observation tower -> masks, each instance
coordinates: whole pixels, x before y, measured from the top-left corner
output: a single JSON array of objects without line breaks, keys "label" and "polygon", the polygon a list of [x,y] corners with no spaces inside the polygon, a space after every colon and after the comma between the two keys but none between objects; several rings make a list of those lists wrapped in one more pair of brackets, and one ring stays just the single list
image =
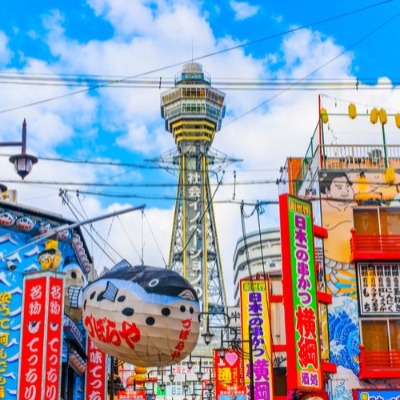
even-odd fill
[{"label": "observation tower", "polygon": [[173,161],[178,167],[179,178],[169,258],[169,267],[179,273],[189,281],[197,291],[203,312],[213,313],[226,312],[226,295],[223,278],[213,206],[213,196],[210,186],[209,171],[216,160],[209,152],[216,132],[220,129],[225,112],[224,93],[212,87],[210,77],[204,72],[201,64],[192,62],[184,65],[182,72],[175,77],[175,87],[161,94],[161,113],[165,121],[166,130],[172,133],[177,147],[177,155]]}]

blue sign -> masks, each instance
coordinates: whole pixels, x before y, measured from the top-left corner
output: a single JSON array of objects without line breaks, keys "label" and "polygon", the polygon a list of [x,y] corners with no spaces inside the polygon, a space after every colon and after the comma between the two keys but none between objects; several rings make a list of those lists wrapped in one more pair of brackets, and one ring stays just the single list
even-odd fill
[{"label": "blue sign", "polygon": [[357,400],[400,400],[400,392],[399,390],[393,391],[395,390],[387,390],[381,389],[383,390],[359,390],[357,393]]}]

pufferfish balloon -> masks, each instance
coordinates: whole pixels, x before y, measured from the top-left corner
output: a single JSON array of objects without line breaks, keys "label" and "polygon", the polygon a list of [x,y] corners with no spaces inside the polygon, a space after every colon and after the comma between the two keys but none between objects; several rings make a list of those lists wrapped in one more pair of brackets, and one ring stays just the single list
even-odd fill
[{"label": "pufferfish balloon", "polygon": [[89,336],[102,351],[119,359],[140,367],[163,366],[177,363],[185,358],[196,346],[199,334],[199,318],[200,306],[196,292],[189,282],[174,271],[156,267],[144,266],[133,266],[124,259],[105,274],[85,288],[83,294],[83,324]]}]

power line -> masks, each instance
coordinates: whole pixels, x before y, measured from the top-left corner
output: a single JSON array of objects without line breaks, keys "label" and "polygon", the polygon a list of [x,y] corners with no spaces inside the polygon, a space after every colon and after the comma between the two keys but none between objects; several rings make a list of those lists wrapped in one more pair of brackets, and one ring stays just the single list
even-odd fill
[{"label": "power line", "polygon": [[291,89],[310,77],[314,74],[322,69],[346,53],[371,36],[398,17],[400,13],[398,13],[393,16],[361,38],[329,60],[318,67],[302,78],[294,82],[290,85],[274,95],[252,108],[235,118],[224,124],[224,128],[225,127],[243,118],[254,111],[262,107],[274,99],[278,97]]},{"label": "power line", "polygon": [[0,110],[0,114],[26,108],[37,105],[83,93],[123,83],[130,80],[151,74],[180,66],[189,62],[199,61],[208,58],[234,50],[247,47],[264,41],[286,35],[298,31],[346,17],[370,9],[379,7],[394,0],[385,0],[380,2],[367,6],[326,18],[315,22],[274,34],[263,37],[221,50],[209,53],[192,59],[179,62],[145,72],[123,78],[113,80],[109,82],[97,83],[86,88],[45,99],[40,100],[23,105]]}]

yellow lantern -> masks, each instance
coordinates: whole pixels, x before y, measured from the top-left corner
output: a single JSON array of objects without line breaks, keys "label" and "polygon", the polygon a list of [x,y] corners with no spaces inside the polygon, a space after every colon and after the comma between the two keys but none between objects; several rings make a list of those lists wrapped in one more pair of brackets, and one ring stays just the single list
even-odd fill
[{"label": "yellow lantern", "polygon": [[379,111],[379,119],[381,124],[384,125],[387,123],[387,116],[386,112],[382,107]]},{"label": "yellow lantern", "polygon": [[329,119],[327,111],[325,108],[321,108],[320,110],[320,114],[322,118],[322,122],[325,123],[327,123]]},{"label": "yellow lantern", "polygon": [[386,168],[385,175],[386,182],[389,184],[393,184],[395,181],[396,176],[395,175],[395,169],[391,167],[387,167],[389,168]]},{"label": "yellow lantern", "polygon": [[378,115],[379,113],[377,109],[375,108],[374,107],[371,111],[370,116],[370,122],[373,124],[377,123],[378,119]]},{"label": "yellow lantern", "polygon": [[351,119],[355,119],[357,115],[356,106],[354,105],[356,104],[350,103],[348,107],[348,112],[349,116]]},{"label": "yellow lantern", "polygon": [[400,129],[400,113],[398,113],[395,115],[395,119],[396,127]]}]

